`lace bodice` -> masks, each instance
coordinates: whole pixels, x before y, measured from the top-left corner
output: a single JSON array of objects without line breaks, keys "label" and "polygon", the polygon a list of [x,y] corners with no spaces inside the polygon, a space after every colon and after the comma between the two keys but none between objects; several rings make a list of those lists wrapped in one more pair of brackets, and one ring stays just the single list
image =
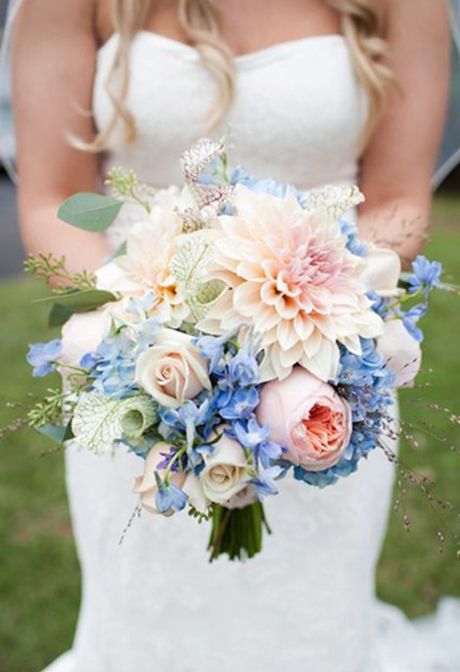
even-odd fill
[{"label": "lace bodice", "polygon": [[[230,132],[230,143],[235,148],[229,153],[233,164],[243,164],[246,169],[262,177],[271,177],[306,188],[333,182],[354,182],[357,174],[357,149],[367,114],[366,96],[356,80],[346,40],[341,35],[326,35],[287,42],[235,58],[236,90],[234,102],[216,134]],[[131,83],[127,101],[137,123],[138,139],[131,145],[122,145],[119,134],[113,137],[106,163],[135,169],[142,180],[158,187],[182,183],[178,160],[183,151],[206,132],[209,111],[215,101],[216,89],[212,76],[202,64],[198,53],[194,48],[154,33],[139,32],[133,43],[131,57]],[[102,128],[110,118],[112,107],[104,85],[114,54],[118,37],[114,35],[100,50],[94,92],[94,114],[97,125]]]}]

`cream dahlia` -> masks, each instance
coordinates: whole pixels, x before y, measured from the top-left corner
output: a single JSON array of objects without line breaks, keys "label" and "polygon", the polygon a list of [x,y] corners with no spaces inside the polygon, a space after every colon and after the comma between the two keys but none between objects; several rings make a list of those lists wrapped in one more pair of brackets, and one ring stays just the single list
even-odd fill
[{"label": "cream dahlia", "polygon": [[227,288],[198,326],[207,333],[221,334],[246,324],[252,328],[265,354],[262,364],[263,382],[274,378],[285,379],[297,363],[324,381],[335,379],[339,361],[339,342],[357,354],[361,353],[359,337],[378,337],[383,331],[382,319],[371,310],[362,278],[363,261],[348,251],[338,224],[323,210],[305,211],[292,196],[282,200],[270,195],[256,194],[239,185],[235,191],[234,204],[238,213],[234,216],[220,216],[219,223],[221,234],[215,242],[215,250],[209,271],[212,276],[225,281]]},{"label": "cream dahlia", "polygon": [[96,272],[98,288],[121,293],[126,296],[133,295],[141,295],[148,291],[153,291],[156,298],[154,312],[161,311],[166,317],[166,322],[172,326],[178,326],[189,312],[183,292],[170,270],[170,262],[174,253],[176,241],[182,232],[182,221],[174,206],[175,202],[172,198],[171,202],[157,203],[153,209],[150,217],[133,225],[129,232],[126,243],[126,254],[117,257]]}]

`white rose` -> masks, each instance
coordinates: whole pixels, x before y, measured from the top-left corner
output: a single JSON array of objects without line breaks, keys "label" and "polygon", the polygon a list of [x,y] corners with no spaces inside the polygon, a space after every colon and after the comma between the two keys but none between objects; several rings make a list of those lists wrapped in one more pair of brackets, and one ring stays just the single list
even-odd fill
[{"label": "white rose", "polygon": [[101,342],[110,330],[110,317],[106,308],[102,308],[98,310],[86,313],[79,313],[72,315],[70,319],[65,323],[62,329],[62,351],[60,359],[64,366],[59,367],[59,371],[62,377],[64,389],[69,392],[70,386],[69,376],[73,377],[74,382],[76,382],[75,371],[71,368],[65,367],[79,367],[81,359],[84,355],[97,349]]},{"label": "white rose", "polygon": [[211,385],[207,371],[207,363],[192,343],[192,338],[184,333],[168,329],[164,329],[160,332],[154,345],[139,356],[136,365],[135,378],[137,383],[159,403],[166,407],[175,408],[182,404],[186,399],[192,399],[200,393],[203,388],[210,389]]},{"label": "white rose", "polygon": [[421,367],[422,355],[420,344],[411,336],[400,319],[395,319],[384,323],[384,333],[377,341],[377,349],[394,375],[396,388],[411,386]]},{"label": "white rose", "polygon": [[84,313],[77,313],[71,316],[69,320],[65,323],[62,329],[62,353],[60,359],[63,363],[74,366],[78,366],[83,355],[93,351],[97,348],[110,329],[110,317],[105,309]]},{"label": "white rose", "polygon": [[[158,492],[158,487],[155,475],[155,471],[159,471],[157,466],[165,459],[164,455],[170,453],[170,444],[163,442],[159,442],[153,446],[147,456],[144,466],[144,475],[135,478],[132,487],[132,492],[139,495],[141,504],[144,509],[151,513],[160,514],[156,504],[156,496]],[[185,477],[185,473],[175,472],[171,474],[170,480],[173,484],[180,488],[184,486]],[[172,510],[163,514],[169,516],[174,513]]]},{"label": "white rose", "polygon": [[246,461],[243,449],[238,442],[223,434],[219,441],[215,444],[213,453],[205,457],[205,467],[199,476],[205,496],[212,502],[223,505],[247,486]]},{"label": "white rose", "polygon": [[182,490],[188,497],[189,502],[195,509],[201,513],[206,513],[210,503],[205,494],[200,479],[192,472],[188,472]]},{"label": "white rose", "polygon": [[247,484],[244,489],[239,492],[230,499],[226,504],[226,508],[233,510],[236,509],[242,509],[253,504],[258,501],[258,499],[255,488],[252,484]]},{"label": "white rose", "polygon": [[401,272],[401,262],[397,253],[390,249],[379,247],[371,243],[367,243],[367,252],[364,258],[365,265],[365,269],[363,274],[365,283],[369,289],[373,290],[379,295],[383,297],[392,297],[400,295],[398,284]]}]

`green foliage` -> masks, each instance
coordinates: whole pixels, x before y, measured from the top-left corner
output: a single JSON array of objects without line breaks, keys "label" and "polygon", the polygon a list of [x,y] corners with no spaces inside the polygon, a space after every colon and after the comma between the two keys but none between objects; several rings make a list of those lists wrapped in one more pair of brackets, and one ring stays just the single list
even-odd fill
[{"label": "green foliage", "polygon": [[51,309],[48,322],[50,327],[62,326],[74,313],[88,312],[116,299],[115,295],[109,292],[96,289],[95,276],[85,271],[76,273],[71,273],[65,268],[65,257],[57,258],[50,253],[41,253],[35,256],[31,254],[25,262],[25,271],[44,281],[47,286],[52,288],[52,294],[38,299],[40,303],[49,302],[54,304]]},{"label": "green foliage", "polygon": [[199,524],[210,521],[213,517],[213,513],[212,508],[206,513],[199,511],[192,505],[190,505],[188,511],[188,515],[195,519]]},{"label": "green foliage", "polygon": [[48,323],[50,327],[62,326],[74,313],[80,313],[92,311],[110,302],[115,301],[117,297],[113,294],[103,290],[91,289],[89,290],[78,290],[60,294],[58,300],[53,296],[40,300],[41,303],[53,301],[53,305],[49,314]]},{"label": "green foliage", "polygon": [[49,389],[46,395],[41,401],[37,402],[33,408],[27,412],[28,423],[32,428],[39,429],[49,424],[55,425],[60,423],[62,416],[62,406],[65,394],[64,396],[61,389]]},{"label": "green foliage", "polygon": [[120,167],[113,167],[109,172],[105,181],[105,184],[111,187],[114,196],[126,201],[135,203],[143,207],[149,214],[152,210],[149,202],[146,197],[152,194],[152,190],[146,185],[139,183],[136,173],[132,170],[126,170]]},{"label": "green foliage", "polygon": [[74,290],[90,290],[95,288],[95,276],[86,271],[75,273],[70,273],[65,267],[65,257],[56,258],[52,253],[40,253],[37,255],[29,255],[24,264],[25,272],[29,273],[44,281],[47,286],[51,286],[51,282],[55,283],[53,290],[54,294],[59,294],[68,292],[70,287]]},{"label": "green foliage", "polygon": [[57,214],[60,219],[66,223],[83,230],[91,232],[103,232],[113,223],[119,212],[123,204],[119,199],[99,194],[82,192],[72,196],[65,201],[60,207]]},{"label": "green foliage", "polygon": [[156,407],[149,396],[140,394],[133,397],[115,400],[95,392],[86,392],[80,398],[75,408],[72,424],[72,429],[80,444],[86,446],[96,454],[111,453],[113,441],[121,438],[125,429],[129,431],[132,438],[140,435],[155,422],[157,416]]},{"label": "green foliage", "polygon": [[176,280],[185,292],[186,300],[195,321],[204,317],[210,306],[220,295],[226,286],[221,280],[209,280],[207,268],[212,251],[212,241],[205,232],[197,233],[187,236],[176,246],[176,250],[170,262],[170,269]]}]

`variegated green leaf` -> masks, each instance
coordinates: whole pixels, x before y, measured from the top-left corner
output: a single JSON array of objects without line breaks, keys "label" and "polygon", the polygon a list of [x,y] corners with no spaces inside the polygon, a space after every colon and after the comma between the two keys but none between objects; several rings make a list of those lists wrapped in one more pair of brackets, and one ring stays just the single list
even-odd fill
[{"label": "variegated green leaf", "polygon": [[112,453],[114,442],[122,437],[126,430],[130,431],[130,436],[138,436],[139,431],[143,432],[157,420],[157,408],[155,403],[148,395],[137,395],[133,397],[119,400],[115,400],[95,392],[88,392],[81,396],[76,406],[72,423],[72,430],[77,442],[97,454]]},{"label": "variegated green leaf", "polygon": [[216,300],[224,289],[224,283],[218,280],[209,279],[208,265],[212,258],[212,248],[213,232],[207,231],[186,235],[178,242],[175,253],[170,264],[171,271],[183,289],[194,320],[202,319],[206,313],[210,304]]},{"label": "variegated green leaf", "polygon": [[325,187],[311,190],[305,193],[305,197],[308,205],[308,210],[323,209],[329,214],[331,218],[337,220],[345,213],[352,208],[357,206],[365,200],[363,195],[357,186],[346,186],[329,185]]}]

